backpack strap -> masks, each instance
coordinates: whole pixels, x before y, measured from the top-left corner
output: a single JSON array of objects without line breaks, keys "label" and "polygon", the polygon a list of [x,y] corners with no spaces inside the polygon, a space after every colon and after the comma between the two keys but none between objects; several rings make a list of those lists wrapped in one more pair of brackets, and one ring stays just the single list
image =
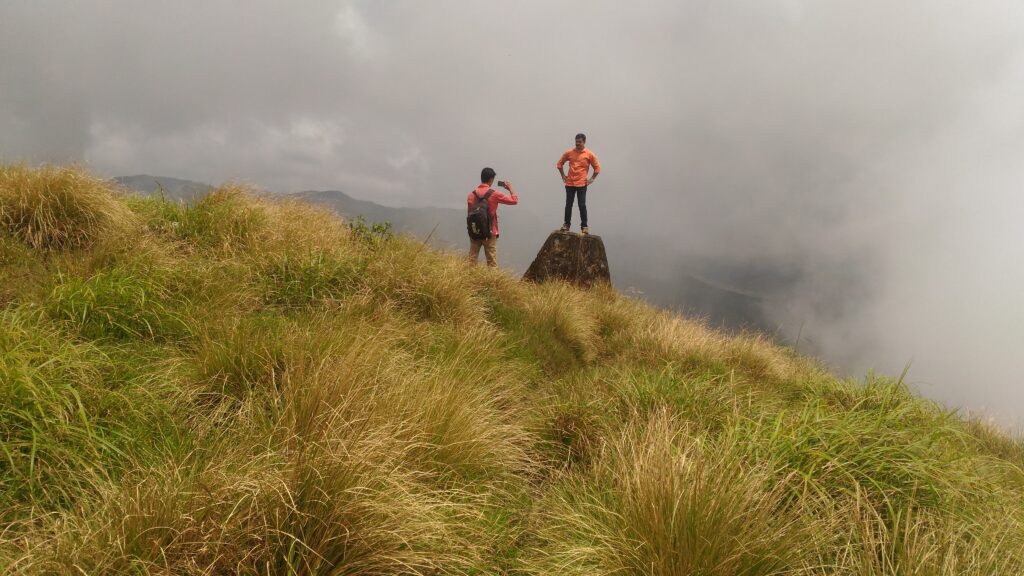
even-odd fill
[{"label": "backpack strap", "polygon": [[487,193],[482,197],[478,196],[477,191],[473,189],[472,193],[476,201],[479,202],[482,200],[488,200],[494,191],[494,189],[489,189]]}]

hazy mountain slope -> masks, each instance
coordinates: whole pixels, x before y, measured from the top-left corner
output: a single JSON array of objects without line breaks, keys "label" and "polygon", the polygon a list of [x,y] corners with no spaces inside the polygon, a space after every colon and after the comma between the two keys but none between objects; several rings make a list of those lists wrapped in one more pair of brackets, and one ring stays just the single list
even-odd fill
[{"label": "hazy mountain slope", "polygon": [[465,235],[465,214],[461,210],[441,208],[400,208],[385,206],[369,201],[355,199],[340,191],[306,191],[288,195],[328,207],[340,215],[350,218],[361,216],[369,222],[390,222],[396,231],[408,233],[421,240],[430,239],[430,244],[444,248],[461,248],[461,244],[455,241]]},{"label": "hazy mountain slope", "polygon": [[[659,250],[656,243],[648,239],[619,234],[604,236],[613,280],[618,288],[657,305],[705,318],[713,325],[734,329],[749,329],[775,334],[777,327],[769,321],[764,305],[765,299],[783,296],[793,279],[789,271],[768,269],[744,263],[713,262],[693,257],[685,258]],[[465,214],[463,210],[442,208],[396,208],[354,198],[340,191],[307,191],[287,194],[328,207],[340,215],[351,218],[362,216],[367,222],[390,222],[396,231],[409,234],[436,248],[460,252],[466,250]],[[557,225],[520,210],[504,209],[499,213],[503,227],[510,231],[499,245],[499,264],[521,274],[525,271],[548,235]],[[145,193],[155,193],[159,181],[169,198],[191,201],[210,191],[209,185],[178,179],[140,175],[117,178],[118,182],[130,189]]]},{"label": "hazy mountain slope", "polygon": [[140,174],[131,176],[121,176],[114,179],[120,185],[131,190],[149,194],[163,194],[167,199],[176,201],[193,202],[201,198],[211,191],[214,187],[202,183],[176,178]]}]

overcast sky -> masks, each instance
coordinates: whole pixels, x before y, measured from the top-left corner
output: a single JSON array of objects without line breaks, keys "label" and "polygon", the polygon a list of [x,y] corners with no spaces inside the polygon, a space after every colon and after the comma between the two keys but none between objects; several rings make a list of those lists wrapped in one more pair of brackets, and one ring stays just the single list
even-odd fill
[{"label": "overcast sky", "polygon": [[[524,200],[520,209],[558,225],[563,194],[553,164],[581,130],[606,169],[588,197],[593,231],[645,236],[669,267],[677,254],[693,254],[738,265],[791,267],[800,279],[771,309],[784,335],[808,337],[825,358],[856,375],[872,368],[892,375],[912,360],[909,380],[926,395],[1017,422],[1024,414],[1024,309],[1018,296],[1024,277],[1024,3],[1013,1],[872,0],[458,1],[72,1],[3,0],[0,4],[0,160],[80,162],[107,176],[147,173],[216,183],[235,178],[277,191],[336,189],[390,206],[459,206],[485,164],[515,183]],[[502,242],[535,241],[504,230]]]}]

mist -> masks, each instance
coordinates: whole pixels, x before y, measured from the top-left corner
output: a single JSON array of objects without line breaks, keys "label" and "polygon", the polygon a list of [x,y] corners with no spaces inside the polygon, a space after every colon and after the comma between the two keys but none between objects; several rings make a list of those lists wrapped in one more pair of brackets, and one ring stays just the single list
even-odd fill
[{"label": "mist", "polygon": [[[1016,2],[730,0],[623,2],[597,1],[331,1],[289,5],[270,1],[161,3],[102,0],[90,3],[9,1],[0,5],[0,161],[80,162],[106,176],[149,173],[216,183],[239,179],[273,191],[333,189],[390,206],[460,207],[485,164],[513,182],[523,198],[516,214],[560,225],[563,191],[553,164],[582,130],[605,169],[588,196],[591,230],[611,243],[617,238],[635,238],[650,249],[632,257],[666,279],[686,275],[688,261],[720,262],[723,269],[777,272],[786,282],[769,284],[734,274],[708,280],[761,294],[776,336],[818,356],[853,378],[872,371],[896,376],[909,364],[907,381],[928,397],[1016,426],[1024,416],[1024,309],[1015,298],[1024,279],[1024,226],[1019,225],[1024,181],[1024,6]],[[504,226],[501,243],[541,243]]]}]

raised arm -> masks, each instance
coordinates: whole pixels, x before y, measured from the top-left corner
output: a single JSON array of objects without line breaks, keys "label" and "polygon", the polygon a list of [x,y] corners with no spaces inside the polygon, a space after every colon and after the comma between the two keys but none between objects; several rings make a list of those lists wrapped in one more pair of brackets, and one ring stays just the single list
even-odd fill
[{"label": "raised arm", "polygon": [[504,187],[508,190],[510,194],[505,194],[499,191],[495,196],[499,204],[504,204],[513,205],[518,204],[519,197],[514,190],[512,183],[508,181],[504,181]]}]

